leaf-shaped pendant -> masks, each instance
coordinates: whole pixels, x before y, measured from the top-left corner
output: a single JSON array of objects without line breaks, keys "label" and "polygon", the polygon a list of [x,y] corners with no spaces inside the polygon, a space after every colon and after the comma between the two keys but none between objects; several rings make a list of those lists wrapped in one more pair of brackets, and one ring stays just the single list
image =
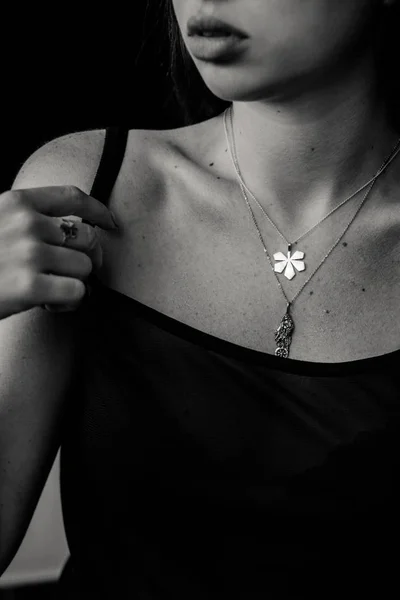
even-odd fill
[{"label": "leaf-shaped pendant", "polygon": [[294,330],[294,322],[290,314],[290,305],[288,305],[286,313],[282,319],[275,333],[274,338],[276,342],[277,346],[275,351],[275,355],[284,358],[289,358],[289,350],[292,339],[292,335]]}]

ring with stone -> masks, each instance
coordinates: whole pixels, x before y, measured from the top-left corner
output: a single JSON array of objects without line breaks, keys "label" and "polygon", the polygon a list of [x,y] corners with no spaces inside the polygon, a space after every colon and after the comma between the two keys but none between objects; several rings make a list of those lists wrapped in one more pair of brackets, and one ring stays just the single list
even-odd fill
[{"label": "ring with stone", "polygon": [[75,220],[70,219],[66,218],[62,218],[62,222],[60,224],[60,228],[63,234],[63,240],[60,246],[64,246],[69,239],[74,239],[77,237],[78,231]]}]

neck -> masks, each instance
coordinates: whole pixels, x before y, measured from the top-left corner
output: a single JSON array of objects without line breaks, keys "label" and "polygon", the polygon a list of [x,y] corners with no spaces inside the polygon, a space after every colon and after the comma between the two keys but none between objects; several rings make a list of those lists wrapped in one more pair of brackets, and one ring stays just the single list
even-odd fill
[{"label": "neck", "polygon": [[376,91],[375,79],[372,66],[367,64],[363,68],[359,66],[340,80],[330,81],[325,87],[287,98],[276,98],[270,101],[233,102],[233,128],[239,167],[245,183],[278,226],[289,234],[303,228],[321,218],[374,175],[388,154],[396,139],[387,122],[384,106]]}]

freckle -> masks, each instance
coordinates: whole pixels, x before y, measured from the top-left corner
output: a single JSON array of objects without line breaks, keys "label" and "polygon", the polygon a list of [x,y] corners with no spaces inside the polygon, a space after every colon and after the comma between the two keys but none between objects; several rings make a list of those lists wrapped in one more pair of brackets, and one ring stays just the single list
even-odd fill
[{"label": "freckle", "polygon": [[217,176],[217,179],[221,179],[220,176]]},{"label": "freckle", "polygon": [[226,148],[225,151],[226,152],[229,150]]},{"label": "freckle", "polygon": [[343,244],[343,247],[347,247],[348,243],[347,245],[347,242],[343,242],[342,246]]},{"label": "freckle", "polygon": [[209,166],[213,166],[214,164],[214,162],[210,163],[209,162]]},{"label": "freckle", "polygon": [[136,265],[140,268],[143,266],[141,265],[143,264],[139,263]]},{"label": "freckle", "polygon": [[278,109],[277,112],[280,113],[282,111]]},{"label": "freckle", "polygon": [[362,288],[362,291],[365,292],[367,290],[364,288]]},{"label": "freckle", "polygon": [[178,168],[178,165],[174,165],[174,168]]},{"label": "freckle", "polygon": [[309,293],[310,295],[314,295],[312,294],[315,292],[311,291]]},{"label": "freckle", "polygon": [[311,150],[313,153],[315,151],[315,147],[312,147]]},{"label": "freckle", "polygon": [[146,239],[145,235],[142,235],[142,239]]},{"label": "freckle", "polygon": [[325,312],[327,314],[331,313],[330,312],[330,311],[326,309]]}]

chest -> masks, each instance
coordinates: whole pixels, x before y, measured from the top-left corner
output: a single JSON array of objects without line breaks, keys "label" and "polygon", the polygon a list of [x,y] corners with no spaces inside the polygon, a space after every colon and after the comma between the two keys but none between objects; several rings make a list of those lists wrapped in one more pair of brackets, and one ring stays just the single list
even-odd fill
[{"label": "chest", "polygon": [[[146,212],[127,211],[119,241],[105,248],[107,256],[106,265],[102,278],[105,284],[190,326],[238,345],[273,354],[276,347],[274,333],[286,311],[286,301],[283,291],[292,303],[291,312],[295,325],[290,351],[290,358],[310,361],[335,362],[360,359],[400,349],[400,260],[400,220],[395,211],[372,208],[361,213],[346,234],[340,238],[356,207],[350,206],[336,213],[292,249],[305,252],[305,269],[290,280],[282,273],[274,273],[246,206],[232,214],[211,205],[209,192],[198,186],[182,194],[178,189],[156,209]],[[288,253],[285,245],[258,212],[254,211],[262,238],[274,265],[273,253],[278,252]]]}]

